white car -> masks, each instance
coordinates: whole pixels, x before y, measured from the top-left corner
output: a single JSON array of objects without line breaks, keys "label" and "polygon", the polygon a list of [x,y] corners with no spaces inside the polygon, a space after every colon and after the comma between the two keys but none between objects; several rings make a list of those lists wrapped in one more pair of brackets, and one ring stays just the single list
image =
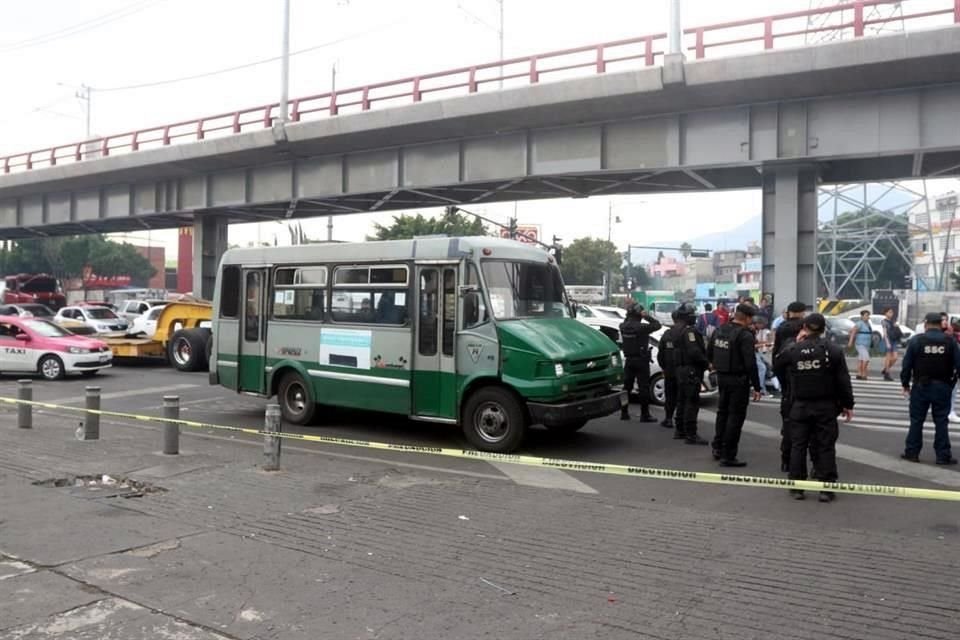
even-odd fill
[{"label": "white car", "polygon": [[141,300],[131,299],[124,302],[120,305],[118,315],[126,319],[131,322],[145,314],[153,308],[165,306],[168,302],[161,300]]},{"label": "white car", "polygon": [[582,323],[591,326],[600,331],[619,346],[622,344],[621,340],[619,326],[625,320],[618,317],[613,317],[608,313],[603,313],[598,308],[591,305],[576,304],[576,319]]},{"label": "white car", "polygon": [[164,309],[165,305],[161,306],[153,306],[148,311],[133,319],[132,325],[128,333],[130,335],[141,335],[152,339],[157,329],[157,324],[159,317]]},{"label": "white car", "polygon": [[129,328],[129,322],[125,319],[121,318],[109,308],[101,306],[68,306],[59,310],[53,321],[58,322],[65,320],[72,320],[80,322],[91,328],[98,334],[114,334],[125,335]]}]

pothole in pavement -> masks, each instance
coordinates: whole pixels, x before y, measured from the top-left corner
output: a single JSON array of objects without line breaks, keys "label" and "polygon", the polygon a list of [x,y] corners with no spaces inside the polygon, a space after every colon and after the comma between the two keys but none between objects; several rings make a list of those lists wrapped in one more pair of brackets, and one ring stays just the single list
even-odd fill
[{"label": "pothole in pavement", "polygon": [[96,475],[72,475],[36,481],[31,484],[36,486],[65,489],[71,495],[78,497],[91,499],[108,498],[138,498],[153,494],[166,492],[166,488],[129,478],[112,476],[108,474]]}]

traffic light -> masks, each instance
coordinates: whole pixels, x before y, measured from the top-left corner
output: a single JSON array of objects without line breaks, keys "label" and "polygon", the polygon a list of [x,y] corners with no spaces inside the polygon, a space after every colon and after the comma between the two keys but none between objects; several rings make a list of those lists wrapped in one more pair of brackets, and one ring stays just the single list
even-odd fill
[{"label": "traffic light", "polygon": [[904,276],[904,288],[907,289],[913,289],[913,276],[909,274],[908,274]]}]

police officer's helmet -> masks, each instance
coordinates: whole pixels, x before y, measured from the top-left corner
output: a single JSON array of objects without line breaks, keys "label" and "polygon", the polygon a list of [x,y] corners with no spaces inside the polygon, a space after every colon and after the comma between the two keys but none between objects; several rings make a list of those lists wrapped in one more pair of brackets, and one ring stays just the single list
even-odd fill
[{"label": "police officer's helmet", "polygon": [[634,302],[629,304],[626,308],[626,312],[628,317],[640,317],[644,311],[644,307],[639,304]]},{"label": "police officer's helmet", "polygon": [[676,309],[677,320],[683,320],[689,322],[696,320],[696,311],[693,306],[687,303],[683,303]]}]

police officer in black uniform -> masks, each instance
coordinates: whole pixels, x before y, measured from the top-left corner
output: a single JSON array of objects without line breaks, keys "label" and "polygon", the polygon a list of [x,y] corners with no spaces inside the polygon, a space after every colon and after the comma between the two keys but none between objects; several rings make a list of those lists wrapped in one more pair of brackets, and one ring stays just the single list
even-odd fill
[{"label": "police officer in black uniform", "polygon": [[746,463],[737,459],[738,445],[750,398],[750,388],[753,387],[753,399],[759,402],[761,389],[756,359],[755,337],[750,328],[756,310],[752,305],[741,303],[736,307],[733,320],[717,329],[710,338],[706,355],[718,374],[719,397],[715,427],[715,436],[712,443],[714,460],[719,460],[722,467],[744,467]]},{"label": "police officer in black uniform", "polygon": [[[627,318],[620,326],[622,349],[625,357],[624,368],[624,389],[629,393],[633,391],[634,384],[638,384],[641,409],[640,422],[656,422],[650,412],[650,364],[651,360],[649,346],[650,334],[660,329],[662,325],[657,319],[647,314],[642,305],[632,303],[627,308]],[[629,420],[628,406],[624,405],[620,416],[622,420]]]},{"label": "police officer in black uniform", "polygon": [[671,314],[673,325],[662,334],[658,347],[657,360],[662,372],[664,383],[664,402],[665,416],[660,425],[665,428],[674,427],[674,418],[677,400],[677,385],[675,372],[673,366],[673,351],[678,336],[677,313],[675,309]]},{"label": "police officer in black uniform", "polygon": [[923,446],[922,429],[927,413],[931,408],[935,427],[934,447],[937,465],[957,465],[957,459],[953,457],[948,432],[948,416],[950,409],[952,388],[960,372],[960,350],[955,339],[942,331],[940,314],[930,313],[925,318],[925,332],[909,341],[902,363],[901,381],[905,395],[909,394],[910,425],[902,458],[914,462],[919,462],[919,454]]},{"label": "police officer in black uniform", "polygon": [[[775,369],[780,379],[790,379],[789,392],[791,396],[789,419],[791,450],[789,478],[803,480],[807,478],[806,458],[809,450],[814,453],[815,467],[813,471],[816,479],[825,482],[835,482],[838,478],[835,447],[838,436],[837,416],[842,413],[848,423],[853,415],[854,397],[844,353],[841,348],[826,341],[824,337],[826,323],[822,314],[814,313],[806,317],[796,342],[786,347],[776,362]],[[822,491],[819,496],[820,502],[831,502],[835,497],[834,492]],[[803,490],[790,490],[795,499],[805,499]]]},{"label": "police officer in black uniform", "polygon": [[[795,341],[797,336],[801,330],[803,317],[807,306],[801,301],[793,301],[786,308],[786,320],[776,329],[772,356],[774,361],[787,345]],[[790,441],[789,420],[790,405],[789,378],[780,377],[781,389],[781,405],[780,410],[782,423],[781,430],[781,471],[785,473],[789,471],[792,445]]]},{"label": "police officer in black uniform", "polygon": [[703,337],[695,330],[696,313],[692,306],[685,303],[677,309],[677,338],[674,344],[673,354],[673,365],[677,382],[677,398],[675,439],[683,439],[688,444],[705,445],[709,442],[697,434],[697,423],[701,385],[704,372],[709,367]]}]

